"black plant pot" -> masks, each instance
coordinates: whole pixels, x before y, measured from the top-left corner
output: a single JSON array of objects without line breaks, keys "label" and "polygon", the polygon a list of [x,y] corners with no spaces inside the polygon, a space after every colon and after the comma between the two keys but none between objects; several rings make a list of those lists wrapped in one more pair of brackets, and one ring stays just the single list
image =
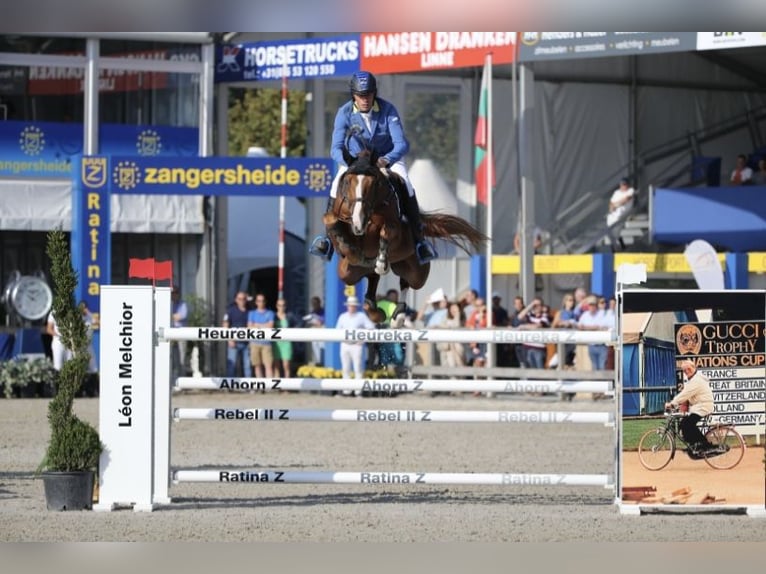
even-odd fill
[{"label": "black plant pot", "polygon": [[45,472],[41,474],[43,478],[47,509],[56,511],[77,510],[92,510],[94,479],[94,471],[74,471],[72,472]]}]

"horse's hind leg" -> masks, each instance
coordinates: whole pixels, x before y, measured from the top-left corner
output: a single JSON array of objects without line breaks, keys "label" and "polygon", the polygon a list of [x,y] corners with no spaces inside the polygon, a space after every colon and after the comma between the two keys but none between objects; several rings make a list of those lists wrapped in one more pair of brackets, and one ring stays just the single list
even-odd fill
[{"label": "horse's hind leg", "polygon": [[389,241],[381,235],[379,242],[379,248],[374,269],[377,274],[381,276],[387,274],[390,270],[390,266],[388,256]]}]

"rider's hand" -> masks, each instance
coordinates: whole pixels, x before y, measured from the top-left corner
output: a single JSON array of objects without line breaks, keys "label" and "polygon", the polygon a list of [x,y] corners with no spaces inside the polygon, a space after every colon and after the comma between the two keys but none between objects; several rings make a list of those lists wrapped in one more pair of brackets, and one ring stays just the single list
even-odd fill
[{"label": "rider's hand", "polygon": [[389,164],[389,160],[384,157],[380,157],[377,161],[377,166],[380,168],[384,168],[388,166]]}]

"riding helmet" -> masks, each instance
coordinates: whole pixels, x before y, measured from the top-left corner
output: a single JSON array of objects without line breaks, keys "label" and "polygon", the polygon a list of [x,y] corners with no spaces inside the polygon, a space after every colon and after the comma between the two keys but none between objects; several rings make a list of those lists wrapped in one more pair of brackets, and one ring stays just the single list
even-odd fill
[{"label": "riding helmet", "polygon": [[358,71],[353,74],[349,83],[351,94],[363,95],[369,93],[377,93],[377,84],[375,76],[371,73],[366,71]]}]

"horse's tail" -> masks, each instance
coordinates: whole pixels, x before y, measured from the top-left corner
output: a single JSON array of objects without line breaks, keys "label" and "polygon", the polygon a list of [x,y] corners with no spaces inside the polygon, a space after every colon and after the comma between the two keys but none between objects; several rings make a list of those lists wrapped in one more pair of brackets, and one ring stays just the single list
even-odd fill
[{"label": "horse's tail", "polygon": [[464,219],[450,214],[438,213],[421,213],[421,219],[424,226],[424,234],[429,237],[440,238],[456,246],[470,254],[472,249],[475,252],[479,252],[486,241],[490,238],[474,227]]}]

